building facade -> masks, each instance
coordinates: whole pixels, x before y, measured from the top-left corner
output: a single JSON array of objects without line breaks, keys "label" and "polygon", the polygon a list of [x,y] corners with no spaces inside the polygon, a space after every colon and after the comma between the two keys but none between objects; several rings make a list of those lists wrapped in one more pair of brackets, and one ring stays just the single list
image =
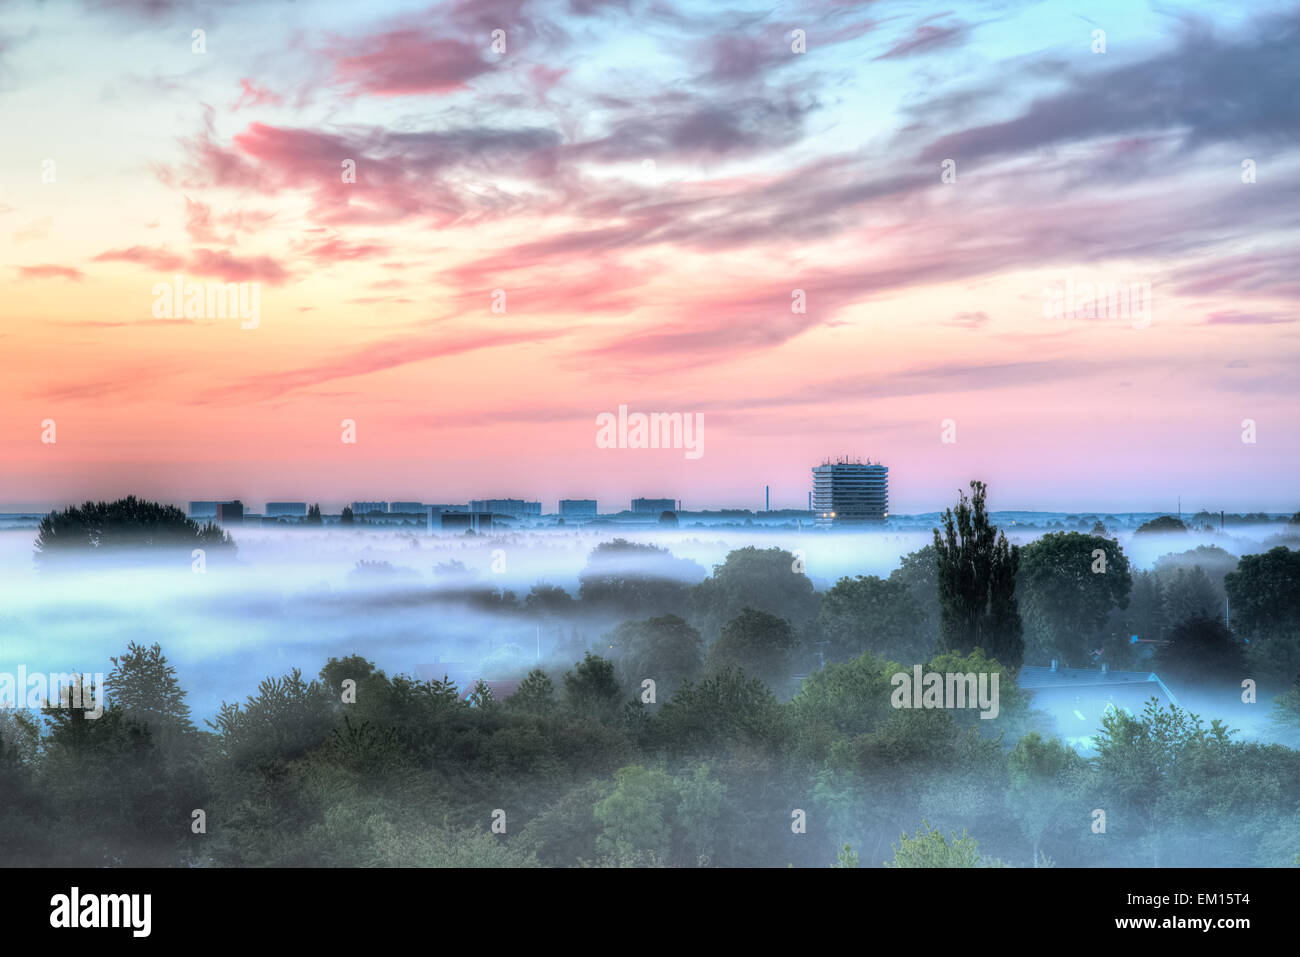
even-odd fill
[{"label": "building facade", "polygon": [[877,463],[840,461],[836,463],[827,462],[812,469],[813,475],[812,505],[815,526],[828,527],[876,522],[882,522],[888,518],[888,468]]},{"label": "building facade", "polygon": [[672,499],[660,499],[636,498],[631,501],[631,511],[636,514],[649,514],[658,517],[663,511],[676,511],[676,501]]},{"label": "building facade", "polygon": [[518,518],[541,517],[541,503],[510,499],[492,499],[490,500],[475,500],[470,502],[470,511],[475,512],[490,513]]},{"label": "building facade", "polygon": [[266,518],[293,517],[305,517],[307,513],[307,502],[267,502],[265,509]]},{"label": "building facade", "polygon": [[559,500],[559,513],[562,518],[570,519],[595,518],[598,513],[596,500]]},{"label": "building facade", "polygon": [[351,503],[354,517],[360,518],[373,512],[377,512],[386,514],[389,510],[389,503],[385,501],[359,501]]},{"label": "building facade", "polygon": [[491,513],[485,512],[443,512],[440,517],[439,526],[444,531],[472,531],[477,532],[490,530],[493,526],[493,518]]}]

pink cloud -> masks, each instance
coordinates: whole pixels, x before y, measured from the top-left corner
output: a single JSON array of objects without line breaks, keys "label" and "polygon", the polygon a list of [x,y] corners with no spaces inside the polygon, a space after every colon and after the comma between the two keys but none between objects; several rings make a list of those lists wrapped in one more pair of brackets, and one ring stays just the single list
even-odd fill
[{"label": "pink cloud", "polygon": [[339,44],[329,53],[333,57],[335,79],[351,88],[353,95],[398,96],[431,93],[447,93],[468,88],[465,82],[494,68],[483,59],[480,47],[459,40],[434,38],[414,30],[395,30]]},{"label": "pink cloud", "polygon": [[282,103],[282,97],[265,87],[259,86],[254,82],[244,77],[240,82],[242,92],[240,97],[231,107],[232,112],[236,111],[245,106],[257,106],[266,105],[277,106]]},{"label": "pink cloud", "polygon": [[1245,325],[1281,324],[1296,322],[1296,318],[1267,313],[1242,313],[1216,312],[1209,315],[1206,320],[1206,324],[1214,325],[1218,324]]},{"label": "pink cloud", "polygon": [[351,243],[338,238],[332,238],[303,249],[303,253],[319,264],[324,265],[339,262],[367,259],[390,254],[392,248],[386,244],[368,243]]},{"label": "pink cloud", "polygon": [[185,230],[195,242],[230,245],[234,242],[233,237],[222,238],[218,237],[213,226],[212,210],[210,206],[201,202],[193,201],[187,195],[185,198],[186,210]]},{"label": "pink cloud", "polygon": [[94,257],[94,261],[120,261],[137,263],[159,271],[174,271],[184,263],[180,256],[171,253],[160,247],[154,248],[139,246],[133,247],[109,250]]},{"label": "pink cloud", "polygon": [[234,256],[227,250],[196,249],[188,267],[197,274],[216,276],[224,281],[265,281],[276,285],[284,282],[291,276],[279,263],[269,257],[263,256],[240,259]]},{"label": "pink cloud", "polygon": [[47,264],[17,268],[22,279],[44,279],[59,278],[71,281],[80,281],[85,278],[85,274],[76,268]]}]

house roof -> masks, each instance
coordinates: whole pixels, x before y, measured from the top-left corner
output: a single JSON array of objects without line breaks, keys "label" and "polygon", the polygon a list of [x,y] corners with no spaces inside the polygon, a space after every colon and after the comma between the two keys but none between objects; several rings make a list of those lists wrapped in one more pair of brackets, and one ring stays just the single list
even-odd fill
[{"label": "house roof", "polygon": [[1148,683],[1157,686],[1172,704],[1177,705],[1177,699],[1156,673],[1147,671],[1103,671],[1099,669],[1088,669],[1059,667],[1055,670],[1045,666],[1021,666],[1018,678],[1019,688],[1026,690],[1041,690],[1085,687],[1098,690],[1109,687],[1138,685]]}]

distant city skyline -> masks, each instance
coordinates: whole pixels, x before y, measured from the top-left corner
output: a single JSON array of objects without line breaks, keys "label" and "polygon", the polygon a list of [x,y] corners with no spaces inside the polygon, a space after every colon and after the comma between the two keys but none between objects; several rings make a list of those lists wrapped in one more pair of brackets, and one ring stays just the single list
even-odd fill
[{"label": "distant city skyline", "polygon": [[[1264,513],[1272,515],[1290,515],[1300,512],[1300,505],[1267,508],[1221,506],[1204,503],[1189,507],[1188,501],[1176,502],[1170,507],[1100,507],[1090,504],[1065,507],[1035,507],[997,502],[990,491],[989,507],[991,512],[1095,515],[1164,514],[1190,516],[1205,511],[1217,516],[1221,511],[1229,515]],[[113,500],[124,495],[89,495],[66,501],[39,503],[0,503],[0,514],[39,514],[92,500]],[[265,515],[267,502],[253,498],[234,496],[227,499],[200,499],[141,496],[133,492],[127,493],[175,505],[190,515],[190,505],[197,501],[210,502],[241,501],[247,514]],[[760,513],[765,510],[760,496],[757,502],[744,501],[694,504],[688,499],[682,500],[681,512],[694,512],[736,509]],[[890,507],[890,516],[903,517],[941,512],[956,505],[958,490],[954,489],[952,500],[934,504],[930,507],[913,509]],[[631,498],[596,498],[598,514],[605,515],[633,511]],[[320,506],[325,514],[339,515],[345,507],[352,507],[357,500],[314,499],[309,497],[302,504]],[[444,496],[438,501],[421,502],[422,505],[455,506],[465,509],[482,500],[471,497]],[[806,494],[803,503],[773,501],[770,511],[809,511]],[[554,516],[563,514],[559,504],[565,499],[547,499],[542,497],[540,514]],[[283,517],[291,517],[287,512],[280,512]],[[962,488],[962,492],[969,494],[969,488]]]}]

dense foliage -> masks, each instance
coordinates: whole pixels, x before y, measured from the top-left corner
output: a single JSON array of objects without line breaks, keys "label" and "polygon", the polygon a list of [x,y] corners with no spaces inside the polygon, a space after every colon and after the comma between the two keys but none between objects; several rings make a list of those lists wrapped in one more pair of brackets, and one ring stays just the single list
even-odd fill
[{"label": "dense foliage", "polygon": [[46,562],[59,557],[70,558],[86,556],[102,549],[127,548],[177,551],[195,548],[233,550],[231,535],[211,522],[201,526],[177,508],[130,496],[113,502],[87,502],[80,506],[70,506],[61,511],[52,511],[41,520],[34,546],[36,560]]},{"label": "dense foliage", "polygon": [[[665,550],[616,540],[592,552],[577,596],[540,582],[522,599],[484,583],[457,561],[437,567],[437,601],[562,633],[595,620],[600,640],[559,641],[565,664],[533,669],[509,688],[385,674],[364,653],[328,659],[313,678],[296,669],[264,680],[244,699],[197,723],[161,646],[132,644],[111,661],[108,706],[99,719],[73,706],[0,711],[0,844],[6,864],[90,866],[1078,866],[1290,866],[1300,853],[1300,754],[1283,744],[1261,744],[1177,707],[1108,708],[1087,751],[1066,743],[1016,680],[1020,666],[1059,656],[1078,668],[1133,660],[1169,679],[1240,695],[1240,676],[1256,667],[1281,742],[1300,745],[1300,624],[1296,611],[1296,553],[1283,548],[1237,560],[1219,548],[1165,555],[1152,571],[1135,571],[1114,539],[1069,531],[1015,550],[988,520],[982,485],[975,482],[932,545],[905,557],[890,578],[847,576],[819,592],[790,551],[748,548],[733,552],[709,574]],[[929,673],[996,676],[1000,701],[995,719],[970,706],[899,707],[894,692],[916,666]],[[387,562],[361,562],[352,582],[402,579]],[[1221,587],[1233,607],[1232,628],[1219,613]]]}]

